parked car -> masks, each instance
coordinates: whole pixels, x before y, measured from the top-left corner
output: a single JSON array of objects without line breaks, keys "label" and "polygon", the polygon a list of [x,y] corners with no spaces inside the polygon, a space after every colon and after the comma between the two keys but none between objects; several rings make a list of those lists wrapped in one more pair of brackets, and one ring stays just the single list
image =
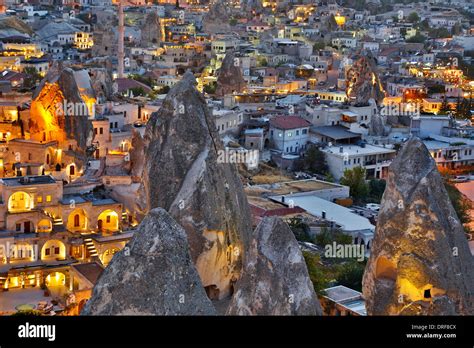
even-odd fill
[{"label": "parked car", "polygon": [[380,205],[375,203],[367,203],[365,207],[370,210],[375,212],[379,212],[380,209]]}]

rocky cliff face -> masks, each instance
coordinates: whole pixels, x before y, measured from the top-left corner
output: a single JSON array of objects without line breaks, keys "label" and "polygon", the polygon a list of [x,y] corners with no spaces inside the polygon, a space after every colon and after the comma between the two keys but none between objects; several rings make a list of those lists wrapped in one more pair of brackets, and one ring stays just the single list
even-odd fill
[{"label": "rocky cliff face", "polygon": [[473,258],[470,252],[462,226],[451,204],[440,175],[433,159],[424,144],[418,138],[412,138],[405,145],[390,167],[386,188],[382,201],[375,235],[371,249],[371,255],[366,268],[363,280],[363,291],[369,315],[448,315],[473,313],[474,269]]},{"label": "rocky cliff face", "polygon": [[322,311],[309,276],[305,262],[296,240],[288,225],[278,217],[267,217],[262,221],[254,232],[252,241],[244,267],[243,275],[237,284],[237,290],[226,313],[232,315],[321,315]]},{"label": "rocky cliff face", "polygon": [[356,105],[368,105],[370,98],[374,99],[379,104],[383,101],[384,95],[384,91],[382,85],[378,76],[375,58],[369,53],[365,53],[355,61],[353,65],[346,71],[346,92],[350,102]]},{"label": "rocky cliff face", "polygon": [[239,93],[243,91],[246,85],[246,83],[243,78],[241,69],[239,65],[239,61],[235,59],[235,54],[231,51],[227,51],[226,55],[218,72],[216,94],[218,96],[223,96],[227,94],[231,94],[235,92]]},{"label": "rocky cliff face", "polygon": [[251,231],[251,222],[249,206],[234,164],[218,163],[218,152],[224,150],[213,119],[202,96],[195,88],[196,82],[192,73],[187,72],[181,81],[171,89],[158,112],[153,114],[148,123],[145,137],[146,149],[145,166],[142,180],[146,211],[159,206],[166,209],[187,232],[191,253],[204,286],[212,298],[222,298],[232,292],[233,284],[240,276],[243,258],[248,245]]},{"label": "rocky cliff face", "polygon": [[75,139],[79,148],[85,152],[87,145],[92,141],[92,124],[89,118],[93,112],[91,108],[95,102],[95,96],[86,70],[76,71],[69,68],[64,68],[61,62],[56,62],[50,69],[33,94],[33,98],[30,113],[29,128],[32,138],[42,141],[58,140],[60,143],[69,139]]},{"label": "rocky cliff face", "polygon": [[141,29],[141,43],[146,46],[151,45],[158,45],[160,41],[161,37],[161,31],[160,18],[156,12],[151,12],[146,15],[144,23]]},{"label": "rocky cliff face", "polygon": [[185,232],[172,218],[165,210],[157,208],[151,211],[142,222],[132,239],[125,248],[115,255],[111,262],[102,274],[94,288],[92,296],[82,311],[81,315],[215,315],[215,310],[206,294],[190,256]]},{"label": "rocky cliff face", "polygon": [[210,4],[209,11],[204,15],[203,20],[203,28],[205,32],[210,33],[226,32],[230,31],[231,26],[230,26],[229,22],[232,16],[232,7],[224,0],[217,0]]}]

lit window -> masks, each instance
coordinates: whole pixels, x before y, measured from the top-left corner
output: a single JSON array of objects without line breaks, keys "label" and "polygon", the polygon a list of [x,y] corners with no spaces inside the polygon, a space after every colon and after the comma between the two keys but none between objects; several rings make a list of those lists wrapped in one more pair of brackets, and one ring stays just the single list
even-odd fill
[{"label": "lit window", "polygon": [[47,195],[46,197],[46,201],[49,202],[51,202],[52,198],[52,196],[51,195]]},{"label": "lit window", "polygon": [[43,197],[41,196],[37,196],[37,203],[42,203],[43,201]]}]

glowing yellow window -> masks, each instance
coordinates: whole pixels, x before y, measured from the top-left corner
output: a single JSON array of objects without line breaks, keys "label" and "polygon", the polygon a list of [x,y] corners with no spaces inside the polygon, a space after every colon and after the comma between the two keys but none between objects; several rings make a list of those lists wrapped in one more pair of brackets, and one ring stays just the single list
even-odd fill
[{"label": "glowing yellow window", "polygon": [[42,203],[43,201],[43,197],[41,196],[37,196],[37,203]]},{"label": "glowing yellow window", "polygon": [[46,198],[46,202],[51,202],[52,198],[52,196],[51,195],[47,195]]}]

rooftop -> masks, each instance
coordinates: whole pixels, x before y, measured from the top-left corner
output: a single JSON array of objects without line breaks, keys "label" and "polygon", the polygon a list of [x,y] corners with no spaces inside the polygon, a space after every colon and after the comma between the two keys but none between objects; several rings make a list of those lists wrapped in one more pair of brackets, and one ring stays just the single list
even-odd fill
[{"label": "rooftop", "polygon": [[279,116],[270,120],[270,125],[275,128],[282,129],[293,129],[307,127],[311,126],[310,122],[300,117],[294,116]]},{"label": "rooftop", "polygon": [[2,178],[1,181],[5,186],[28,186],[33,185],[50,184],[54,184],[57,182],[56,181],[52,176],[48,175],[43,175],[45,176],[32,176],[18,177],[6,178]]},{"label": "rooftop", "polygon": [[[341,156],[342,158],[346,154],[349,156],[367,155],[382,154],[395,153],[396,151],[390,148],[386,148],[378,146],[371,145],[367,144],[363,147],[356,145],[336,145],[321,149],[322,151],[328,153]],[[341,150],[342,147],[342,152]]]},{"label": "rooftop", "polygon": [[[315,194],[311,195],[310,194],[301,196],[289,194],[291,195],[285,195],[285,201],[287,202],[292,201],[295,207],[298,206],[314,216],[321,217],[325,212],[325,219],[331,221],[340,226],[345,231],[358,231],[367,230],[374,231],[376,226],[373,226],[368,219],[353,212],[349,209],[316,196]],[[270,198],[280,202],[282,195],[273,196]]]},{"label": "rooftop", "polygon": [[337,140],[356,138],[360,138],[361,136],[360,134],[354,133],[350,131],[346,128],[342,126],[334,125],[336,126],[330,126],[312,127],[311,130],[314,133],[318,134]]}]

